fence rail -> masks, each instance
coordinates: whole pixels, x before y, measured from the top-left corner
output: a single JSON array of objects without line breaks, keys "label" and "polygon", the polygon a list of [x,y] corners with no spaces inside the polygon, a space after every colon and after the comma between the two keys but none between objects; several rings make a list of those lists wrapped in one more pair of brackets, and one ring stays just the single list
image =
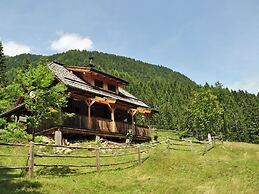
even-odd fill
[{"label": "fence rail", "polygon": [[[10,167],[0,166],[0,170],[21,169],[27,169],[29,177],[33,179],[34,173],[34,167],[66,167],[89,168],[96,168],[96,171],[99,172],[101,171],[101,167],[109,166],[124,165],[122,164],[136,163],[140,165],[143,161],[147,159],[147,157],[143,157],[142,154],[146,154],[149,150],[146,148],[142,150],[140,145],[131,146],[115,147],[101,147],[95,146],[97,147],[89,146],[71,146],[53,145],[30,142],[29,144],[24,144],[2,143],[0,141],[0,146],[20,146],[29,147],[28,154],[9,154],[1,153],[0,156],[13,157],[26,157],[28,158],[26,166],[14,166]],[[92,154],[81,155],[51,154],[45,154],[35,153],[35,146],[40,146],[54,148],[58,148],[81,149],[86,149],[92,152]],[[95,164],[58,164],[60,163],[54,164],[50,164],[35,162],[35,158],[45,158],[43,157],[49,158],[47,157],[58,158],[81,158],[88,159],[95,158]],[[100,159],[103,158],[113,158],[127,156],[131,156],[136,155],[136,159],[118,162],[102,163]],[[101,149],[105,152],[109,149],[110,150],[116,150],[116,152],[111,154],[101,153]],[[121,150],[126,152],[121,154]]]},{"label": "fence rail", "polygon": [[28,166],[21,166],[7,167],[1,167],[0,165],[0,170],[4,170],[17,169],[27,169],[30,167]]},{"label": "fence rail", "polygon": [[11,146],[28,146],[26,147],[30,146],[28,144],[24,144],[12,143],[6,143],[0,142],[0,145]]},{"label": "fence rail", "polygon": [[[0,166],[0,170],[23,169],[27,169],[30,179],[34,176],[35,167],[66,167],[89,168],[96,168],[96,172],[100,172],[102,167],[111,166],[121,165],[133,163],[140,165],[150,156],[146,156],[150,150],[157,147],[157,145],[166,145],[167,149],[183,151],[189,151],[195,153],[205,154],[214,148],[215,144],[219,141],[223,144],[222,137],[218,136],[216,137],[212,137],[212,142],[192,140],[186,139],[168,138],[164,141],[147,144],[136,145],[130,146],[114,147],[82,146],[73,146],[53,145],[30,142],[29,144],[5,143],[0,142],[0,146],[20,147],[24,147],[28,150],[28,154],[20,154],[4,153],[0,153],[0,156],[7,157],[27,157],[27,164],[23,166],[23,165],[12,166],[8,167],[4,166]],[[47,148],[56,148],[83,149],[88,150],[91,154],[47,154],[37,153],[35,147],[40,146]],[[68,164],[70,163],[62,164],[49,164],[41,163],[34,160],[37,158],[61,158],[65,159],[66,158],[70,159],[75,158],[88,159],[92,159],[91,164]],[[126,156],[132,156],[133,159],[121,158],[127,161],[122,161],[105,163],[101,158],[114,158],[123,157]],[[198,151],[197,148],[202,148]]]},{"label": "fence rail", "polygon": [[36,164],[35,162],[34,166],[50,167],[55,167],[59,166],[66,167],[96,167],[96,165],[84,165],[70,164]]},{"label": "fence rail", "polygon": [[[169,137],[164,141],[166,144],[168,149],[183,151],[189,151],[195,153],[203,154],[203,155],[207,153],[212,149],[213,149],[218,140],[219,141],[223,144],[223,141],[222,136],[213,136],[212,139],[212,141],[202,141],[186,139],[180,139]],[[202,146],[200,150],[198,150],[195,148]],[[180,142],[182,143],[177,143]]]},{"label": "fence rail", "polygon": [[30,155],[26,154],[0,154],[0,156],[4,156],[15,157],[27,157]]}]

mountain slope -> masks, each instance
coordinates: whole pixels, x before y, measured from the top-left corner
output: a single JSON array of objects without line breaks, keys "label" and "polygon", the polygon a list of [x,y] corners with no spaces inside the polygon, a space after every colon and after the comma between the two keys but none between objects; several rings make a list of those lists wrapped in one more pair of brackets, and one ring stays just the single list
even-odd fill
[{"label": "mountain slope", "polygon": [[[126,89],[134,95],[161,112],[155,116],[152,122],[157,128],[169,129],[186,130],[188,121],[186,108],[190,100],[193,90],[199,87],[196,83],[180,73],[165,67],[150,64],[130,58],[94,51],[94,52],[73,50],[63,53],[61,53],[50,56],[46,56],[25,54],[13,57],[8,57],[6,61],[8,68],[9,66],[8,78],[11,82],[15,77],[15,68],[31,63],[36,64],[40,61],[47,62],[55,60],[68,65],[74,65],[83,66],[89,63],[88,57],[93,55],[96,68],[126,80],[130,83]],[[243,91],[231,91],[222,87],[218,82],[215,86],[210,86],[206,84],[204,87],[211,89],[218,99],[225,112],[224,115],[224,126],[222,130],[227,140],[243,141],[259,143],[259,97]],[[139,122],[144,122],[139,116]]]},{"label": "mountain slope", "polygon": [[96,68],[131,82],[127,88],[134,95],[138,97],[153,107],[159,110],[160,114],[156,118],[154,122],[159,128],[167,128],[165,129],[179,128],[183,125],[184,121],[179,115],[183,115],[184,109],[182,106],[186,104],[191,93],[191,89],[197,86],[195,83],[185,76],[168,68],[161,66],[153,65],[129,58],[99,52],[77,51],[74,50],[63,53],[57,54],[47,57],[48,56],[32,55],[26,54],[8,58],[7,61],[7,65],[9,68],[22,66],[27,63],[36,63],[40,60],[47,61],[51,61],[55,60],[68,65],[83,66],[89,63],[88,57],[93,56],[94,58],[94,62],[97,66]]}]

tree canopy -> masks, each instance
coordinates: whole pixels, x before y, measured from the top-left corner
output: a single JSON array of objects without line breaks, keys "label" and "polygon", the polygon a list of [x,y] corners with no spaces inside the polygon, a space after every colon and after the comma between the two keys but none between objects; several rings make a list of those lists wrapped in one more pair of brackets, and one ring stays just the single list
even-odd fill
[{"label": "tree canopy", "polygon": [[1,89],[0,92],[1,99],[0,102],[0,109],[5,109],[12,104],[14,104],[14,101],[19,97],[23,97],[27,110],[29,110],[31,114],[28,115],[28,120],[31,127],[38,127],[42,121],[51,117],[60,112],[61,108],[66,106],[67,100],[66,88],[64,84],[61,83],[53,84],[55,79],[53,73],[49,71],[46,65],[40,63],[36,66],[28,65],[28,69],[24,69],[20,68],[16,71],[17,76],[14,82],[6,87]]},{"label": "tree canopy", "polygon": [[222,132],[223,122],[223,115],[224,111],[219,102],[217,98],[218,97],[214,95],[210,89],[202,88],[199,89],[193,92],[193,97],[192,95],[191,101],[188,107],[188,121],[187,119],[188,125],[188,129],[199,139],[205,139],[208,133],[213,134],[211,135],[216,135]]}]

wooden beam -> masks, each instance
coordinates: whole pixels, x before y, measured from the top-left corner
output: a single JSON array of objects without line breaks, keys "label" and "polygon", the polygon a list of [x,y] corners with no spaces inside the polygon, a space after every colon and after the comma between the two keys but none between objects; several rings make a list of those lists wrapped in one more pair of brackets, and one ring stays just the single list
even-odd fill
[{"label": "wooden beam", "polygon": [[84,100],[87,105],[91,107],[96,101],[93,99],[87,98],[89,99],[86,99]]},{"label": "wooden beam", "polygon": [[133,116],[138,112],[137,109],[130,109],[129,111],[132,116],[133,114]]},{"label": "wooden beam", "polygon": [[110,108],[111,113],[112,127],[112,132],[116,132],[116,128],[115,115],[116,106],[115,103],[110,104],[109,102],[108,105],[107,103],[109,110]]},{"label": "wooden beam", "polygon": [[140,107],[139,108],[138,106],[137,111],[144,114],[149,113],[147,114],[151,113],[151,110]]},{"label": "wooden beam", "polygon": [[[81,100],[89,100],[104,104],[114,104],[116,103],[116,99],[109,99],[101,97],[96,96],[95,98],[88,97],[79,95],[77,94],[71,93],[70,97],[71,95],[74,98]],[[141,107],[133,108],[128,107],[130,106],[125,105],[117,104],[116,107],[125,110],[133,110],[145,114],[150,114],[151,112],[151,110]]]},{"label": "wooden beam", "polygon": [[87,100],[84,100],[87,106],[88,115],[87,119],[88,118],[87,126],[89,130],[90,129],[92,128],[91,115],[91,107],[95,102],[96,101],[89,99],[85,99]]},{"label": "wooden beam", "polygon": [[100,103],[107,104],[115,104],[116,103],[116,99],[109,99],[96,96],[94,99],[96,101]]},{"label": "wooden beam", "polygon": [[109,104],[107,103],[114,104],[116,103],[116,99],[109,99],[101,97],[96,96],[93,98],[94,97],[89,97],[76,94],[72,93],[71,94],[70,96],[73,98],[74,98],[85,101],[92,101],[104,104]]},{"label": "wooden beam", "polygon": [[112,132],[116,132],[116,128],[115,117],[115,108],[113,109],[111,109],[111,113],[112,127]]},{"label": "wooden beam", "polygon": [[134,115],[136,114],[137,110],[136,109],[132,109],[128,112],[131,114],[132,122],[132,128],[133,132],[132,130],[134,136],[135,134],[135,124]]},{"label": "wooden beam", "polygon": [[78,72],[90,72],[90,70],[84,67],[80,67],[70,66],[65,68],[69,69],[67,70]]},{"label": "wooden beam", "polygon": [[84,101],[85,100],[90,98],[77,94],[76,94],[72,92],[71,92],[70,96],[75,99],[82,100]]}]

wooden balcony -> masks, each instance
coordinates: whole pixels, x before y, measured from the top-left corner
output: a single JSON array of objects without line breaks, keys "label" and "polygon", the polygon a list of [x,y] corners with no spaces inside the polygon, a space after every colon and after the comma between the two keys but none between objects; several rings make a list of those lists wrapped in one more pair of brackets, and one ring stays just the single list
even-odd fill
[{"label": "wooden balcony", "polygon": [[71,132],[71,134],[76,131],[81,133],[85,132],[89,132],[89,134],[93,134],[100,135],[104,134],[107,136],[111,137],[115,137],[126,138],[126,135],[130,129],[131,130],[133,131],[133,135],[135,139],[139,139],[150,140],[150,132],[148,127],[147,126],[139,125],[135,124],[135,126],[132,126],[132,124],[124,122],[115,122],[115,131],[112,131],[112,124],[113,126],[112,120],[108,119],[93,117],[90,120],[90,124],[88,123],[89,121],[87,116],[83,115],[76,115],[76,116],[64,118],[63,123],[60,127],[51,120],[46,121],[42,123],[42,124],[35,132],[39,134],[46,134],[46,131],[51,131],[48,129],[61,128],[66,129],[67,134],[68,132],[68,128]]}]

